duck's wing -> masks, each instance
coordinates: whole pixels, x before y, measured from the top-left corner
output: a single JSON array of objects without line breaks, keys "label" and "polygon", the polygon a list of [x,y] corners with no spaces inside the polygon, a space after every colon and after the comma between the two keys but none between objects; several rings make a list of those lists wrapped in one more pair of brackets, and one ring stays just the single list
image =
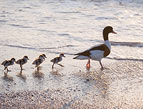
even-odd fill
[{"label": "duck's wing", "polygon": [[17,64],[21,64],[22,65],[26,63],[27,61],[24,59],[18,59],[20,60],[16,61]]},{"label": "duck's wing", "polygon": [[100,44],[102,45],[95,46],[89,49],[79,53],[75,54],[76,55],[89,56],[90,56],[90,52],[95,50],[106,51],[104,50],[108,47],[104,44]]},{"label": "duck's wing", "polygon": [[55,57],[55,58],[50,61],[56,63],[57,63],[59,59],[59,57]]},{"label": "duck's wing", "polygon": [[22,63],[21,62],[21,59],[20,59],[15,62],[18,64]]},{"label": "duck's wing", "polygon": [[38,60],[39,59],[37,59],[33,61],[32,64],[36,64]]}]

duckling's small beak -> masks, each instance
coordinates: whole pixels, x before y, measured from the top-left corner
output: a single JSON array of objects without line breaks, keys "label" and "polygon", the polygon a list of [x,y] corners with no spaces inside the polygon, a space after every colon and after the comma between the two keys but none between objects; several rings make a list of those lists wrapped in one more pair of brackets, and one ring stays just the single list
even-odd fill
[{"label": "duckling's small beak", "polygon": [[64,54],[63,57],[66,57]]},{"label": "duckling's small beak", "polygon": [[116,34],[117,34],[117,33],[113,31],[110,33]]}]

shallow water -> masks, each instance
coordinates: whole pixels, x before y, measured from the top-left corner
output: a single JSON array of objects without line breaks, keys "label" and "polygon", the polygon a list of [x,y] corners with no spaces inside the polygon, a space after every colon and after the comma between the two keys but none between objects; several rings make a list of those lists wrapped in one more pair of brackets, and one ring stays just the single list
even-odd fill
[{"label": "shallow water", "polygon": [[[110,34],[110,40],[112,44],[112,51],[110,55],[107,59],[103,59],[104,66],[108,66],[112,63],[123,60],[126,60],[143,62],[143,30],[142,32],[143,24],[142,20],[143,18],[143,12],[142,1],[140,0],[135,1],[131,0],[53,0],[28,0],[1,0],[0,4],[0,57],[1,55],[0,62],[6,59],[10,59],[11,57],[15,57],[17,59],[22,58],[25,54],[30,58],[29,62],[24,66],[24,70],[20,76],[19,66],[15,65],[10,67],[12,71],[8,73],[8,76],[4,76],[3,66],[0,66],[0,76],[1,92],[15,91],[24,90],[43,90],[48,88],[50,89],[67,88],[70,86],[73,88],[84,83],[86,80],[74,75],[75,73],[80,72],[86,72],[85,67],[86,61],[73,60],[73,54],[82,51],[91,47],[97,44],[103,43],[102,35],[102,31],[105,26],[111,25],[117,33],[118,35]],[[60,52],[64,52],[67,58],[64,58],[62,63],[65,67],[62,68],[56,65],[56,71],[52,72],[50,60],[59,54]],[[31,64],[34,59],[38,57],[41,53],[45,53],[48,57],[42,65],[41,73],[36,73],[34,68]],[[98,62],[92,62],[92,66],[91,70],[96,72],[96,69],[100,69],[100,66]],[[84,87],[88,84],[85,84],[80,87]],[[90,83],[94,84],[95,80]]]}]

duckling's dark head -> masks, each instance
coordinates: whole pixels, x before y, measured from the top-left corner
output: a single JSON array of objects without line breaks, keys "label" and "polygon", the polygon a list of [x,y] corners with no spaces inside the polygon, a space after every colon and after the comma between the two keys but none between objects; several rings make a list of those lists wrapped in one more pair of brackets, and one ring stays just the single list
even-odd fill
[{"label": "duckling's dark head", "polygon": [[60,57],[65,57],[64,53],[62,53],[61,52]]},{"label": "duckling's dark head", "polygon": [[24,56],[25,59],[29,60],[28,56]]},{"label": "duckling's dark head", "polygon": [[11,58],[11,61],[15,62],[16,61],[15,58]]},{"label": "duckling's dark head", "polygon": [[47,58],[45,54],[43,54],[41,55],[45,58]]}]

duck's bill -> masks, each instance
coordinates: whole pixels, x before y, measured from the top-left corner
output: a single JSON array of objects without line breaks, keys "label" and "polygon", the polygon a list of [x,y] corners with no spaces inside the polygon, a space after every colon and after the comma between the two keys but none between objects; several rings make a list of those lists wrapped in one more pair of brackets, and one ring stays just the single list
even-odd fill
[{"label": "duck's bill", "polygon": [[118,34],[116,32],[112,31],[113,34]]}]

